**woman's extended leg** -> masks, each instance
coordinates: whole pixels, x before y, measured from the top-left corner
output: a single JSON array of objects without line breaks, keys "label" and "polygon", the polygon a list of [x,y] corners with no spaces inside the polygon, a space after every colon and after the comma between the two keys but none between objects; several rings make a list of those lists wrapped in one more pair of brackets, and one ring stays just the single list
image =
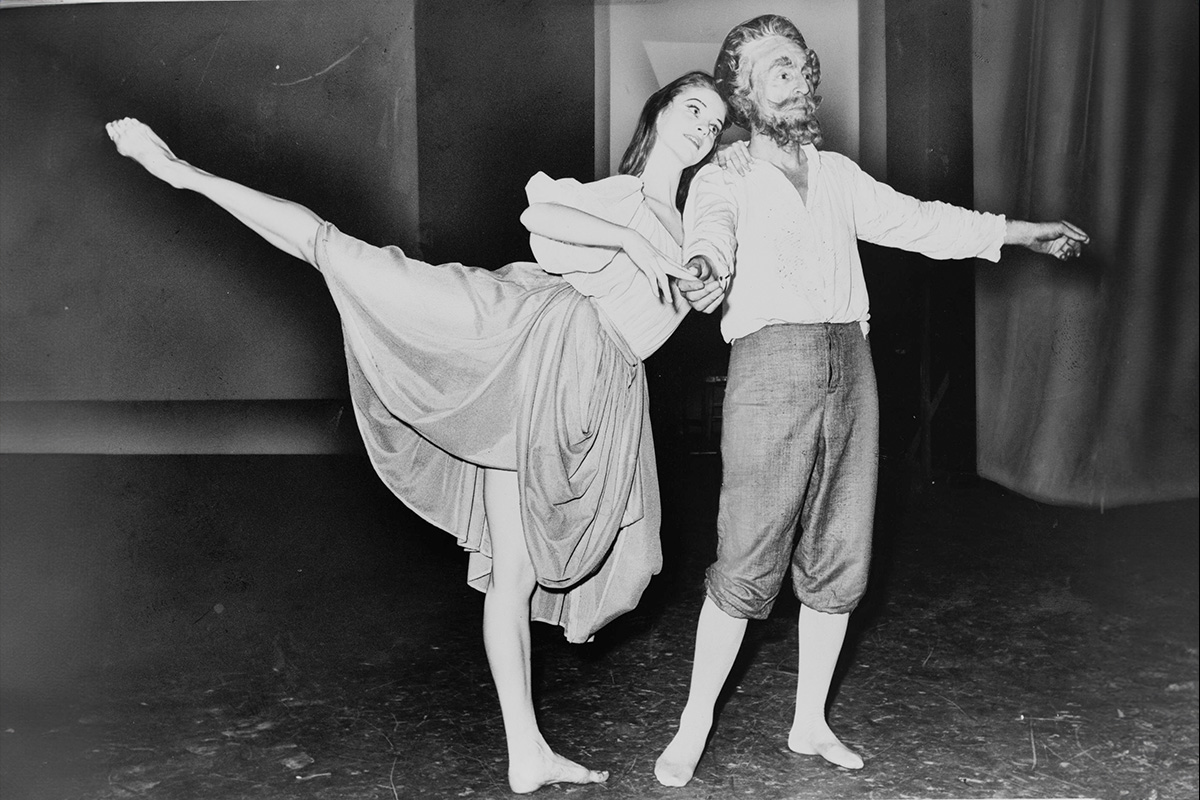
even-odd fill
[{"label": "woman's extended leg", "polygon": [[592,783],[606,781],[609,773],[590,770],[553,753],[538,728],[532,701],[530,653],[530,600],[537,581],[525,541],[520,513],[517,474],[509,471],[485,470],[484,500],[492,544],[492,572],[485,600],[483,628],[485,647],[499,699],[505,729],[509,761],[509,784],[513,792],[526,793],[555,782]]},{"label": "woman's extended leg", "polygon": [[306,207],[213,175],[176,157],[164,142],[149,127],[135,119],[126,118],[107,123],[106,130],[120,154],[136,161],[152,175],[174,187],[195,191],[223,208],[274,246],[313,265],[315,256],[314,245],[322,220]]}]

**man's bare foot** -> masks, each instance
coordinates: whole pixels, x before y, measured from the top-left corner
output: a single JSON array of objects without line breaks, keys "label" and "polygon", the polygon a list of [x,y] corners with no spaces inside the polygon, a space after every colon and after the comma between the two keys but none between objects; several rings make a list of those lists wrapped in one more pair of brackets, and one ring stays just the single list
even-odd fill
[{"label": "man's bare foot", "polygon": [[134,160],[156,177],[180,189],[179,184],[172,179],[172,167],[180,162],[165,143],[147,125],[133,118],[124,118],[106,124],[106,130],[110,138],[115,144],[119,153]]},{"label": "man's bare foot", "polygon": [[589,784],[606,782],[609,776],[609,772],[591,770],[554,753],[544,741],[523,748],[520,754],[510,748],[508,777],[511,790],[519,794],[529,793],[549,784],[560,783]]},{"label": "man's bare foot", "polygon": [[793,727],[789,735],[788,744],[789,749],[799,754],[820,756],[831,763],[847,769],[861,769],[864,763],[861,757],[842,743],[826,724],[804,728]]},{"label": "man's bare foot", "polygon": [[692,718],[685,712],[680,721],[679,729],[670,743],[657,760],[655,766],[655,775],[661,785],[673,787],[685,786],[691,779],[703,753],[711,727],[711,716],[702,719]]}]

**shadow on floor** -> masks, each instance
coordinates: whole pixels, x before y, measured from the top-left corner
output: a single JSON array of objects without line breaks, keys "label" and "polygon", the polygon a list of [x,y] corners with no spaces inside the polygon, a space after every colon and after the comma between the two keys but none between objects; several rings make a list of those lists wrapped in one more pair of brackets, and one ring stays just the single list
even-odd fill
[{"label": "shadow on floor", "polygon": [[[482,597],[464,585],[465,557],[449,537],[417,520],[385,491],[361,456],[0,456],[0,792],[4,798],[507,798],[501,722],[479,636]],[[752,625],[710,747],[689,787],[668,791],[654,782],[651,763],[669,738],[686,692],[694,624],[713,541],[719,466],[714,456],[663,455],[666,566],[635,611],[607,627],[591,645],[567,645],[555,629],[535,624],[535,687],[544,731],[560,752],[613,773],[606,787],[547,787],[539,795],[617,798],[854,798],[1011,797],[1184,798],[1197,796],[1197,505],[1195,501],[1098,512],[1045,506],[976,480],[945,481],[916,498],[906,495],[906,478],[885,469],[876,538],[876,574],[870,595],[856,614],[829,717],[836,730],[865,756],[868,767],[854,774],[787,752],[785,742],[795,684],[795,601],[783,598],[769,620]]]}]

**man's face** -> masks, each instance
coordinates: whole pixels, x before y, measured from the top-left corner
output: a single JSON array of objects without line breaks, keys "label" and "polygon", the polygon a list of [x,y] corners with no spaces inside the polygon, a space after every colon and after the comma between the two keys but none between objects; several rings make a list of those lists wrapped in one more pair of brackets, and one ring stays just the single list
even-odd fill
[{"label": "man's face", "polygon": [[791,132],[800,130],[815,110],[812,94],[812,89],[804,70],[808,57],[804,49],[791,40],[781,36],[770,36],[748,44],[745,56],[750,62],[751,95],[754,101],[757,118],[754,127],[773,134],[778,133],[784,138],[791,138]]},{"label": "man's face", "polygon": [[758,101],[772,110],[783,113],[795,107],[797,100],[810,94],[812,89],[802,71],[807,61],[807,53],[791,40],[778,36],[771,36],[753,43],[748,54],[751,65],[751,85]]}]

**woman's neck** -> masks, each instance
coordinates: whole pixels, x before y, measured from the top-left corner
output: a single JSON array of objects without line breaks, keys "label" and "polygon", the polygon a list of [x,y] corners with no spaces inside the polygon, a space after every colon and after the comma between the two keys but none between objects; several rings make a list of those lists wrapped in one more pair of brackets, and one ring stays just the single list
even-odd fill
[{"label": "woman's neck", "polygon": [[681,177],[681,171],[677,164],[671,164],[665,159],[651,157],[647,161],[640,177],[643,183],[643,193],[646,197],[657,200],[671,208],[675,208],[675,201]]}]

